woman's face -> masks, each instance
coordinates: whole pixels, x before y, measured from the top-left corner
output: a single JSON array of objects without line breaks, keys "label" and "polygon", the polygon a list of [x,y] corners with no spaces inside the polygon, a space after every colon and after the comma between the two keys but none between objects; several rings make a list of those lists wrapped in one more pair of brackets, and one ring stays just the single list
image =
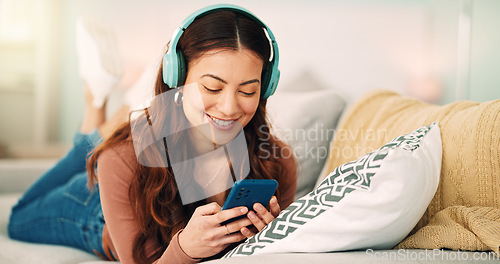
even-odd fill
[{"label": "woman's face", "polygon": [[237,51],[227,50],[216,50],[206,53],[199,58],[189,63],[185,89],[183,91],[183,108],[186,116],[193,127],[198,127],[198,131],[207,139],[216,144],[225,144],[231,141],[250,121],[254,115],[259,104],[261,88],[261,75],[264,61],[253,52],[247,49],[241,49]]}]

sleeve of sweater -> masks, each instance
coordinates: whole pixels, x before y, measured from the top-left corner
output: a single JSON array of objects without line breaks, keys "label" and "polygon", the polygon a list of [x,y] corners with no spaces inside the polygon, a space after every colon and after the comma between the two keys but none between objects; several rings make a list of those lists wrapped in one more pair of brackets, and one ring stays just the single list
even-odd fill
[{"label": "sleeve of sweater", "polygon": [[[129,200],[129,188],[132,180],[135,175],[134,169],[137,163],[133,149],[122,146],[104,151],[99,157],[97,171],[98,179],[102,208],[112,244],[121,263],[126,264],[135,262],[132,256],[134,241],[139,231],[139,226],[135,219],[133,209]],[[176,264],[193,263],[197,263],[200,259],[194,259],[185,254],[180,246],[177,232],[160,258],[153,263],[172,263]],[[159,247],[153,243],[146,244],[146,253],[149,255]]]}]

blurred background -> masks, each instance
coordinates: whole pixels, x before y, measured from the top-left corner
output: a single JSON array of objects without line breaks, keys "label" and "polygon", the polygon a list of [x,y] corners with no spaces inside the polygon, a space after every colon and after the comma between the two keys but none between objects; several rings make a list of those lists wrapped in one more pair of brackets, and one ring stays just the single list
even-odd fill
[{"label": "blurred background", "polygon": [[[244,6],[263,20],[273,31],[280,48],[280,61],[281,79],[278,90],[299,83],[304,86],[313,83],[338,91],[349,103],[368,91],[377,88],[389,89],[433,103],[444,104],[458,100],[486,101],[500,98],[500,0],[268,0],[238,1],[226,1]],[[0,0],[0,158],[60,157],[70,144],[73,134],[79,127],[83,112],[83,85],[78,75],[75,44],[75,22],[79,16],[88,15],[108,20],[115,31],[125,75],[108,106],[111,113],[119,104],[124,90],[137,79],[146,65],[159,56],[174,30],[186,16],[197,9],[218,1],[189,0],[183,1],[159,0]]]}]

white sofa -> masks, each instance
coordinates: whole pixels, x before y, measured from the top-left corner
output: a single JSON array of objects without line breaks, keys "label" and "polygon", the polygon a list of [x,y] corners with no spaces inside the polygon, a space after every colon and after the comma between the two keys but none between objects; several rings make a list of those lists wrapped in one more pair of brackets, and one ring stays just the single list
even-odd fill
[{"label": "white sofa", "polygon": [[[53,159],[8,160],[0,160],[0,264],[26,264],[30,263],[49,264],[71,264],[78,263],[93,264],[101,264],[110,263],[102,261],[96,256],[77,249],[61,246],[35,244],[17,241],[8,238],[6,228],[11,208],[20,196],[23,190],[42,173],[55,163]],[[294,253],[261,255],[239,258],[214,260],[206,263],[221,264],[237,263],[242,264],[269,263],[275,264],[280,263],[298,264],[307,263],[316,264],[331,263],[425,263],[456,263],[458,258],[462,259],[461,263],[499,263],[489,254],[490,260],[485,252],[466,252],[422,250],[380,250],[378,251],[362,251],[319,253]]]},{"label": "white sofa", "polygon": [[[313,188],[319,177],[325,176],[327,166],[323,166],[326,157],[322,158],[305,154],[306,148],[312,147],[319,151],[328,147],[331,139],[305,141],[296,134],[290,138],[289,129],[303,129],[307,131],[321,129],[334,129],[345,105],[340,97],[334,93],[327,95],[319,91],[296,91],[290,90],[272,97],[269,103],[269,111],[276,133],[284,138],[297,152],[299,164],[299,174],[297,196],[302,196]],[[55,160],[8,160],[0,160],[0,264],[33,263],[104,263],[98,257],[80,250],[67,247],[26,243],[9,239],[6,231],[10,210],[25,189],[45,171],[57,161]],[[208,263],[291,263],[389,263],[393,262],[402,263],[454,263],[460,260],[460,263],[498,263],[498,259],[493,254],[486,252],[473,252],[442,250],[402,250],[353,251],[345,252],[272,254],[214,260]],[[328,103],[317,103],[318,98],[322,98]],[[317,123],[328,124],[318,128]]]}]

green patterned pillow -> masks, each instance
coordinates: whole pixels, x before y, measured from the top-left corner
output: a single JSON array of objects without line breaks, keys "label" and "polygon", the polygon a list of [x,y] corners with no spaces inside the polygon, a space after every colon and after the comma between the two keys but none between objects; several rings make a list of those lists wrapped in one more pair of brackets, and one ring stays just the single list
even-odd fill
[{"label": "green patterned pillow", "polygon": [[356,160],[337,167],[315,190],[301,198],[282,211],[278,217],[260,232],[223,256],[228,257],[272,253],[297,252],[328,252],[371,248],[376,249],[390,249],[406,237],[420,219],[435,194],[439,181],[442,151],[440,131],[437,122],[396,138],[380,148]]}]

